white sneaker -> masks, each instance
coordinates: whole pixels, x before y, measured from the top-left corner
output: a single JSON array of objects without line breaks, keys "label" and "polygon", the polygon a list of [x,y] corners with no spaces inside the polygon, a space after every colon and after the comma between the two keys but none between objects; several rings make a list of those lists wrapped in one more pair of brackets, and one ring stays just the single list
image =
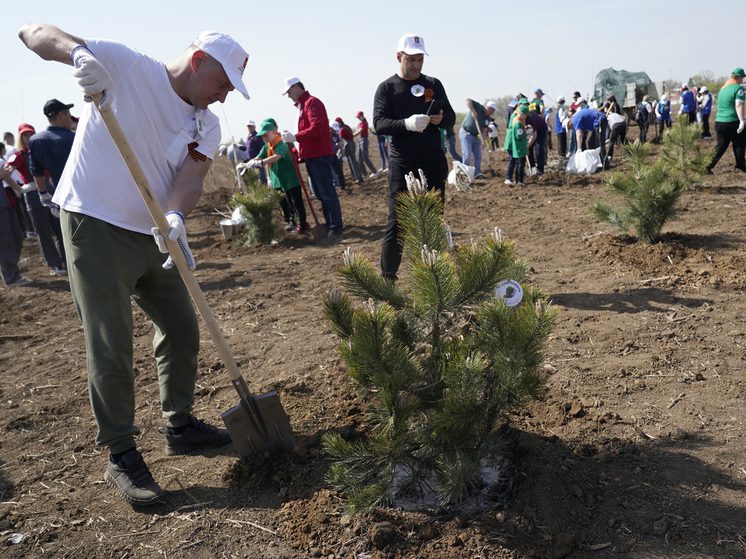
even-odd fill
[{"label": "white sneaker", "polygon": [[371,173],[368,177],[368,179],[374,179],[378,178],[379,174],[377,173]]},{"label": "white sneaker", "polygon": [[512,186],[515,183],[509,179],[505,179],[504,184]]}]

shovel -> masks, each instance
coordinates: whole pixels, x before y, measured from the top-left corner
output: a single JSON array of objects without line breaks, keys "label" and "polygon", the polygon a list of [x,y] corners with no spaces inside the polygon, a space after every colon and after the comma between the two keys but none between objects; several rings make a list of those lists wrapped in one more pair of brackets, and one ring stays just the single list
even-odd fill
[{"label": "shovel", "polygon": [[315,224],[311,232],[313,237],[316,242],[325,241],[327,233],[326,228],[321,225],[319,221],[305,183],[302,177],[296,157],[292,153],[291,156],[296,174],[307,202],[309,209]]},{"label": "shovel", "polygon": [[[239,456],[246,457],[275,448],[290,450],[295,446],[291,424],[277,393],[273,391],[255,396],[250,391],[231,353],[226,341],[197,281],[176,241],[171,241],[165,233],[163,237],[182,279],[205,323],[207,329],[225,365],[232,383],[239,395],[240,402],[221,415]],[[153,195],[147,179],[111,108],[100,109],[101,95],[95,95],[93,99],[112,138],[131,174],[154,222],[160,231],[166,232],[170,229],[160,205]]]}]

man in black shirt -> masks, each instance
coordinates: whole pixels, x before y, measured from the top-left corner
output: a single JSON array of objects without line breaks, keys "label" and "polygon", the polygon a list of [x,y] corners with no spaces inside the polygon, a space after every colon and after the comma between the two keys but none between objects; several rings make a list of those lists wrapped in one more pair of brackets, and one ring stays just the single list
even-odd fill
[{"label": "man in black shirt", "polygon": [[405,175],[411,171],[418,177],[418,169],[422,169],[426,177],[429,189],[437,189],[444,199],[445,185],[448,169],[446,158],[441,146],[440,129],[450,130],[455,122],[455,115],[440,80],[421,74],[425,53],[424,38],[414,35],[404,35],[399,41],[396,57],[400,66],[398,72],[380,84],[375,94],[373,120],[376,133],[391,136],[389,175],[389,217],[381,254],[381,268],[383,277],[395,279],[402,258],[402,248],[398,240],[398,227],[396,213],[396,194],[406,191]]}]

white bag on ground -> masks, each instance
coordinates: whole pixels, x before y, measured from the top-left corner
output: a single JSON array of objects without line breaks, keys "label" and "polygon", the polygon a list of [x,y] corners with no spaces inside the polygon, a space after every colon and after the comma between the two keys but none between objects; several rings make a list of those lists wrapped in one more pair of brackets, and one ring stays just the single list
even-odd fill
[{"label": "white bag on ground", "polygon": [[453,168],[449,173],[447,179],[448,184],[455,186],[457,190],[466,190],[474,180],[475,169],[473,166],[469,166],[457,161],[453,161]]},{"label": "white bag on ground", "polygon": [[598,148],[577,152],[568,158],[566,170],[567,173],[576,174],[593,174],[601,166],[600,151],[600,147]]}]

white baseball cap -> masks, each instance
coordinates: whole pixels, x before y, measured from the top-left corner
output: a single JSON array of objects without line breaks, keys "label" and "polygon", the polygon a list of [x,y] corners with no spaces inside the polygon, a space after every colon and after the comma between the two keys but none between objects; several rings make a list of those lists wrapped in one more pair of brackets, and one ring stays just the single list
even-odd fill
[{"label": "white baseball cap", "polygon": [[281,94],[283,95],[287,94],[288,90],[294,85],[300,83],[302,83],[300,78],[296,76],[292,76],[287,78],[284,80],[284,88]]},{"label": "white baseball cap", "polygon": [[247,64],[249,56],[247,52],[229,35],[213,31],[205,31],[201,33],[193,44],[193,46],[215,58],[222,66],[227,76],[234,88],[238,91],[248,100],[250,97],[243,82],[243,74]]},{"label": "white baseball cap", "polygon": [[587,103],[587,101],[584,97],[580,97],[576,100],[576,104],[581,105],[579,104]]},{"label": "white baseball cap", "polygon": [[410,34],[404,34],[399,40],[397,48],[397,52],[403,52],[408,55],[413,55],[420,54],[429,55],[425,49],[424,38],[418,35]]},{"label": "white baseball cap", "polygon": [[565,101],[565,97],[562,95],[560,95],[557,100],[558,102]]},{"label": "white baseball cap", "polygon": [[246,126],[256,126],[255,121],[251,120],[249,120],[246,122]]},{"label": "white baseball cap", "polygon": [[490,101],[485,104],[485,108],[490,108],[494,110],[497,110],[497,105],[494,101]]},{"label": "white baseball cap", "polygon": [[707,86],[702,86],[700,89],[700,91],[704,92],[708,92],[708,90]]}]

